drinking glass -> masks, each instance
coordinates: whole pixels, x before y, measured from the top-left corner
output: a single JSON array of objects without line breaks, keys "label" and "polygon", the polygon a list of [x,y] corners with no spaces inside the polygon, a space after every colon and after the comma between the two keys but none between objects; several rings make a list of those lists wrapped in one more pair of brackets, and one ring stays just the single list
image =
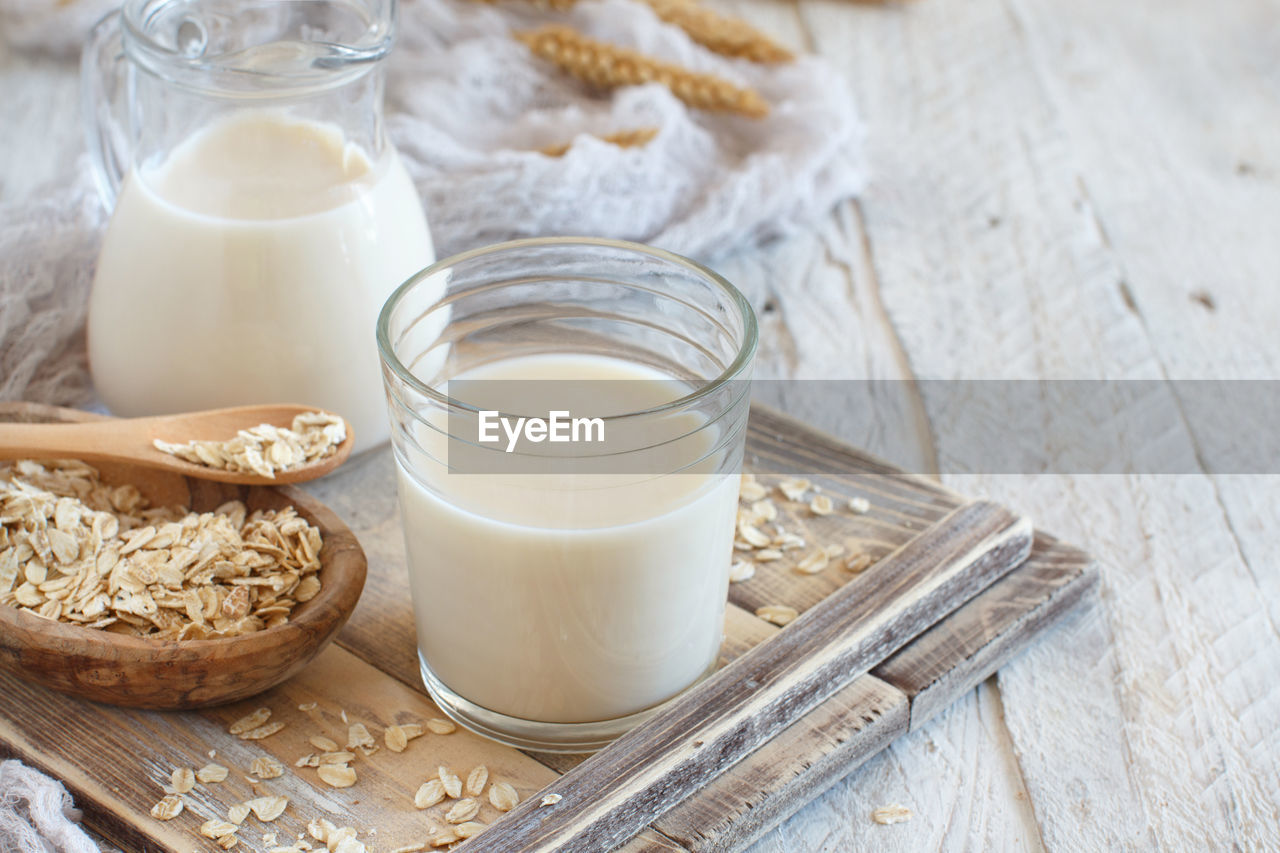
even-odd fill
[{"label": "drinking glass", "polygon": [[[663,250],[601,238],[547,238],[510,242],[457,255],[420,272],[396,290],[379,316],[377,336],[389,409],[423,681],[442,711],[465,726],[507,744],[535,750],[578,752],[599,749],[715,668],[722,637],[757,331],[753,310],[733,285],[703,266]],[[508,428],[519,419],[552,421],[558,411],[564,440]],[[591,422],[578,435],[565,424]]]}]

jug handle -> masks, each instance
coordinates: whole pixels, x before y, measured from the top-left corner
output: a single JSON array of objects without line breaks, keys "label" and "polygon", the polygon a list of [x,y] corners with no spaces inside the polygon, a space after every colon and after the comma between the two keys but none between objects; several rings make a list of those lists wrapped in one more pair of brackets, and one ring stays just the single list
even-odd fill
[{"label": "jug handle", "polygon": [[125,100],[123,90],[126,84],[124,73],[125,55],[119,10],[106,14],[91,30],[81,56],[80,74],[82,119],[93,178],[104,206],[108,212],[112,210],[123,179],[130,166],[132,155],[126,130],[119,118]]}]

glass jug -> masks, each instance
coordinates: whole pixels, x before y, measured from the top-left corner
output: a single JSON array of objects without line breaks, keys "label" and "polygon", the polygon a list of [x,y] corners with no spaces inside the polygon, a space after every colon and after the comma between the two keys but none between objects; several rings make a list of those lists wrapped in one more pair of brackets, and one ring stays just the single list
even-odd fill
[{"label": "glass jug", "polygon": [[393,40],[395,0],[126,0],[122,9],[98,23],[83,54],[82,77],[87,137],[99,190],[111,216],[94,277],[89,306],[89,352],[92,375],[101,400],[117,415],[134,416],[267,402],[310,404],[345,416],[354,428],[357,452],[385,441],[389,432],[374,336],[375,320],[384,301],[402,281],[434,261],[434,250],[418,194],[383,129],[384,62]]}]

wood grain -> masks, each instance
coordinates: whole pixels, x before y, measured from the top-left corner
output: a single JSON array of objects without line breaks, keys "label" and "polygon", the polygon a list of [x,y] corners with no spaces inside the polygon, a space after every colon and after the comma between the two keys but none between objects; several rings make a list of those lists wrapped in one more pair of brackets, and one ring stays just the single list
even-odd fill
[{"label": "wood grain", "polygon": [[[653,824],[667,838],[677,839],[689,851],[738,850],[802,807],[907,731],[910,702],[902,692],[869,674],[856,679],[725,773],[679,803]],[[635,850],[634,842],[621,848],[629,853]]]},{"label": "wood grain", "polygon": [[[869,120],[871,155],[880,173],[858,206],[886,310],[916,373],[932,378],[1225,379],[1273,376],[1278,362],[1276,293],[1277,243],[1256,237],[1280,223],[1274,154],[1261,149],[1259,127],[1279,120],[1270,66],[1255,61],[1274,41],[1274,3],[1245,1],[1224,15],[1191,3],[1063,4],[1034,0],[914,5],[899,15],[839,15],[823,0],[801,3],[817,48],[843,67]],[[1280,843],[1274,791],[1280,790],[1280,695],[1269,686],[1280,661],[1274,546],[1276,482],[1262,477],[1067,476],[1078,434],[1052,435],[1048,472],[1035,476],[945,476],[949,487],[1008,501],[1063,538],[1088,540],[1103,567],[1098,611],[1010,664],[960,711],[941,715],[913,741],[939,750],[900,750],[893,760],[872,766],[811,816],[768,840],[759,853],[774,853],[828,837],[828,824],[849,847],[884,844],[887,850],[1006,846],[1027,838],[1049,850],[1271,848]],[[893,833],[838,817],[870,797],[929,805]],[[1194,430],[1175,421],[1142,452],[1194,452]],[[954,471],[946,416],[926,402],[944,470]],[[816,358],[798,368],[828,376]],[[1208,293],[1214,309],[1192,298]],[[1033,808],[1034,824],[1018,819]]]},{"label": "wood grain", "polygon": [[911,703],[910,729],[917,729],[987,677],[1016,650],[1025,646],[1027,638],[1035,636],[1080,605],[1085,596],[1096,594],[1100,573],[1088,555],[1047,535],[1037,533],[1028,563],[1002,578],[872,670],[874,675],[903,691]]},{"label": "wood grain", "polygon": [[[0,676],[0,749],[67,782],[92,827],[125,850],[157,849],[171,853],[217,848],[194,833],[205,819],[226,816],[227,806],[257,796],[279,794],[291,802],[284,816],[270,825],[251,819],[240,834],[240,849],[266,851],[261,835],[275,830],[281,838],[296,837],[311,818],[323,817],[358,829],[380,849],[423,842],[430,835],[429,822],[442,823],[440,807],[424,812],[413,807],[413,793],[444,764],[463,777],[478,763],[488,766],[491,779],[509,781],[527,798],[555,778],[556,773],[517,752],[461,730],[449,735],[426,734],[397,754],[384,747],[369,757],[356,753],[357,786],[345,789],[331,789],[318,781],[315,769],[294,769],[296,759],[317,751],[307,738],[321,734],[345,745],[348,730],[340,715],[365,724],[381,747],[383,727],[441,716],[427,697],[396,682],[337,647],[330,647],[296,678],[249,701],[198,712],[175,713],[136,711],[71,699],[6,674]],[[233,771],[225,782],[199,786],[186,797],[187,809],[171,822],[154,821],[146,812],[162,795],[174,767],[199,768],[214,761]],[[228,724],[258,707],[268,707],[287,727],[263,741],[243,741],[227,733]],[[251,782],[250,764],[258,757],[273,756],[286,767],[286,774],[277,778]],[[484,798],[480,820],[492,821],[500,815]],[[303,712],[299,704],[318,702],[316,709]]]},{"label": "wood grain", "polygon": [[567,845],[603,850],[633,837],[651,819],[737,762],[865,670],[1024,560],[1031,548],[1031,524],[992,504],[975,503],[958,509],[885,559],[876,582],[854,580],[804,613],[773,641],[763,643],[675,700],[649,720],[551,786],[547,793],[564,798],[546,812],[540,803],[526,802],[485,834],[481,849],[496,851],[555,850]]}]

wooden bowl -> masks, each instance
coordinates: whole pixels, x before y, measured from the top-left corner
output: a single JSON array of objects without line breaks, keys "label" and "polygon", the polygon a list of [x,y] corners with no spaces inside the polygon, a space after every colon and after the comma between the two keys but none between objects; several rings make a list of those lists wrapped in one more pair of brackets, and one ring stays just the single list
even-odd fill
[{"label": "wooden bowl", "polygon": [[[151,640],[49,620],[0,604],[0,668],[64,693],[110,704],[161,709],[197,708],[237,701],[271,688],[298,672],[324,648],[348,619],[363,588],[368,562],[353,533],[326,507],[294,486],[252,487],[218,483],[129,466],[96,464],[106,483],[132,483],[155,505],[179,504],[203,512],[234,498],[243,501],[250,510],[291,506],[322,533],[321,590],[314,598],[297,606],[286,624],[238,637],[189,641]],[[29,403],[0,405],[0,421],[51,422],[81,421],[102,417],[88,413]]]}]

